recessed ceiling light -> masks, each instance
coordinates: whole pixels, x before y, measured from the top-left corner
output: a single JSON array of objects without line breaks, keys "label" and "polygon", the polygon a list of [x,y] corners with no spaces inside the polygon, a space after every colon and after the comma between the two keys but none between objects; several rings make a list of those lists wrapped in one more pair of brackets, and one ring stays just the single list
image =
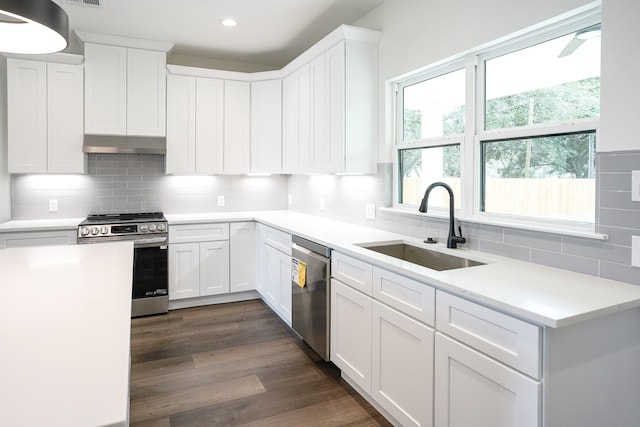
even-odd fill
[{"label": "recessed ceiling light", "polygon": [[227,27],[233,27],[237,25],[237,21],[235,19],[231,18],[226,18],[221,21],[222,25],[226,26]]}]

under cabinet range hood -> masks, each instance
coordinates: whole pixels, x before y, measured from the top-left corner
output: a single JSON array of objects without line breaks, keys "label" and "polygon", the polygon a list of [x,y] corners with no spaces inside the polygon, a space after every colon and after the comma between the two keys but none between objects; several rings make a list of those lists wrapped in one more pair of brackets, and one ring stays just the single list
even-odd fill
[{"label": "under cabinet range hood", "polygon": [[83,152],[88,153],[124,153],[147,154],[166,154],[166,137],[160,137],[132,136],[106,135],[84,135]]}]

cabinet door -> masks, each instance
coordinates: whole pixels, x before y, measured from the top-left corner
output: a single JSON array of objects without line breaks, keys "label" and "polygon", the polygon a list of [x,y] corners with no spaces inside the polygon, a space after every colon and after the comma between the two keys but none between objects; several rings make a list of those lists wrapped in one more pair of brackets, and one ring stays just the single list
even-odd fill
[{"label": "cabinet door", "polygon": [[310,68],[307,64],[283,80],[283,98],[284,126],[283,145],[284,171],[290,173],[301,173],[308,172],[309,162],[310,127]]},{"label": "cabinet door", "polygon": [[325,55],[327,80],[326,78],[326,93],[328,109],[326,120],[326,125],[328,136],[327,159],[327,172],[345,172],[345,108],[346,104],[345,100],[346,96],[345,77],[345,42],[341,42],[327,51]]},{"label": "cabinet door", "polygon": [[196,162],[196,141],[195,137],[196,117],[196,82],[194,77],[170,75],[167,78],[167,139],[166,174],[175,174],[194,173]]},{"label": "cabinet door", "polygon": [[263,245],[264,265],[264,296],[267,302],[275,311],[279,313],[279,306],[278,302],[280,298],[280,262],[279,251],[271,246],[267,244]]},{"label": "cabinet door", "polygon": [[7,105],[8,131],[8,170],[12,173],[41,173],[47,171],[47,64],[43,62],[13,59],[9,58],[7,62]]},{"label": "cabinet door", "polygon": [[93,134],[125,135],[127,131],[127,49],[122,47],[85,43],[84,47],[85,65],[85,133]]},{"label": "cabinet door", "polygon": [[372,342],[372,397],[404,426],[431,426],[433,417],[433,371],[434,331],[428,327],[374,300],[372,313],[373,317]]},{"label": "cabinet door", "polygon": [[206,242],[200,243],[200,296],[225,294],[229,292],[229,241],[216,241],[214,242]]},{"label": "cabinet door", "polygon": [[310,73],[310,131],[309,154],[309,172],[325,172],[327,168],[326,161],[328,151],[327,130],[327,123],[326,118],[328,114],[326,88],[325,56],[324,53],[309,63]]},{"label": "cabinet door", "polygon": [[83,67],[79,65],[49,63],[47,67],[48,81],[48,127],[47,149],[48,157],[48,171],[59,173],[81,173],[85,172],[84,163],[84,155],[82,151],[83,135],[84,86]]},{"label": "cabinet door", "polygon": [[337,280],[331,279],[331,361],[337,366],[353,381],[368,394],[371,394],[372,338],[372,299]]},{"label": "cabinet door", "polygon": [[249,173],[250,167],[250,83],[241,81],[232,81],[226,80],[224,84],[224,158],[223,173],[234,174]]},{"label": "cabinet door", "polygon": [[462,344],[436,332],[435,347],[435,427],[539,427],[541,418],[541,384]]},{"label": "cabinet door", "polygon": [[256,288],[256,234],[254,222],[244,222],[240,223],[230,223],[230,292],[238,292],[252,290]]},{"label": "cabinet door", "polygon": [[208,174],[219,173],[223,171],[224,149],[223,143],[224,133],[224,81],[219,79],[196,78],[196,117],[195,126],[196,148],[195,172]]},{"label": "cabinet door", "polygon": [[282,171],[282,80],[277,80],[251,82],[251,145],[250,150],[251,164],[250,171],[254,173],[278,173]]},{"label": "cabinet door", "polygon": [[127,80],[126,84],[127,92],[127,134],[145,136],[166,136],[165,124],[166,110],[166,52],[127,48]]},{"label": "cabinet door", "polygon": [[200,291],[199,287],[200,277],[199,267],[200,263],[199,243],[186,243],[184,244],[170,244],[168,256],[169,262],[169,298],[173,300],[185,298],[190,298],[199,296]]},{"label": "cabinet door", "polygon": [[280,290],[278,303],[281,316],[289,326],[291,326],[292,318],[291,310],[292,300],[291,273],[291,256],[282,252],[278,251],[279,278],[278,276]]}]

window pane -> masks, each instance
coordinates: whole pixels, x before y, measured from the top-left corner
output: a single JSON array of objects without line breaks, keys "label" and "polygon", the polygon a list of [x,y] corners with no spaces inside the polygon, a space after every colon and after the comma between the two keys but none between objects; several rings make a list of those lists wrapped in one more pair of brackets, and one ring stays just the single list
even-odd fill
[{"label": "window pane", "polygon": [[582,133],[486,142],[482,142],[483,184],[482,210],[486,212],[527,216],[550,219],[560,219],[594,223],[595,215],[595,132]]},{"label": "window pane", "polygon": [[[586,29],[490,60],[485,61],[486,79],[486,107],[485,129],[497,129],[563,121],[575,119],[597,117],[600,113],[600,37],[584,38],[596,34]],[[589,29],[601,29],[599,24]]]},{"label": "window pane", "polygon": [[466,70],[462,69],[408,86],[403,88],[403,141],[414,141],[426,138],[444,136],[464,133],[465,75]]},{"label": "window pane", "polygon": [[[456,209],[460,207],[460,145],[455,145],[399,150],[400,178],[400,204],[419,205],[428,186],[434,182],[441,181],[450,185],[454,193]],[[444,190],[434,189],[429,199],[429,207],[448,207],[448,193]]]}]

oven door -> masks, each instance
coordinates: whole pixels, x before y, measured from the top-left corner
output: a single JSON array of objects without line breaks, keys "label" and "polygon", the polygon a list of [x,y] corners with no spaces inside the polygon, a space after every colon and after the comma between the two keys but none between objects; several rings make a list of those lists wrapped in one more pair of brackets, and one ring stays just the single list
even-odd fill
[{"label": "oven door", "polygon": [[134,245],[134,257],[133,288],[132,295],[133,299],[168,295],[168,252],[166,243],[166,239],[163,239],[165,244],[138,244],[138,240]]},{"label": "oven door", "polygon": [[134,240],[134,250],[132,298],[132,317],[166,313],[168,309],[168,255],[167,236],[153,237],[141,238]]}]

